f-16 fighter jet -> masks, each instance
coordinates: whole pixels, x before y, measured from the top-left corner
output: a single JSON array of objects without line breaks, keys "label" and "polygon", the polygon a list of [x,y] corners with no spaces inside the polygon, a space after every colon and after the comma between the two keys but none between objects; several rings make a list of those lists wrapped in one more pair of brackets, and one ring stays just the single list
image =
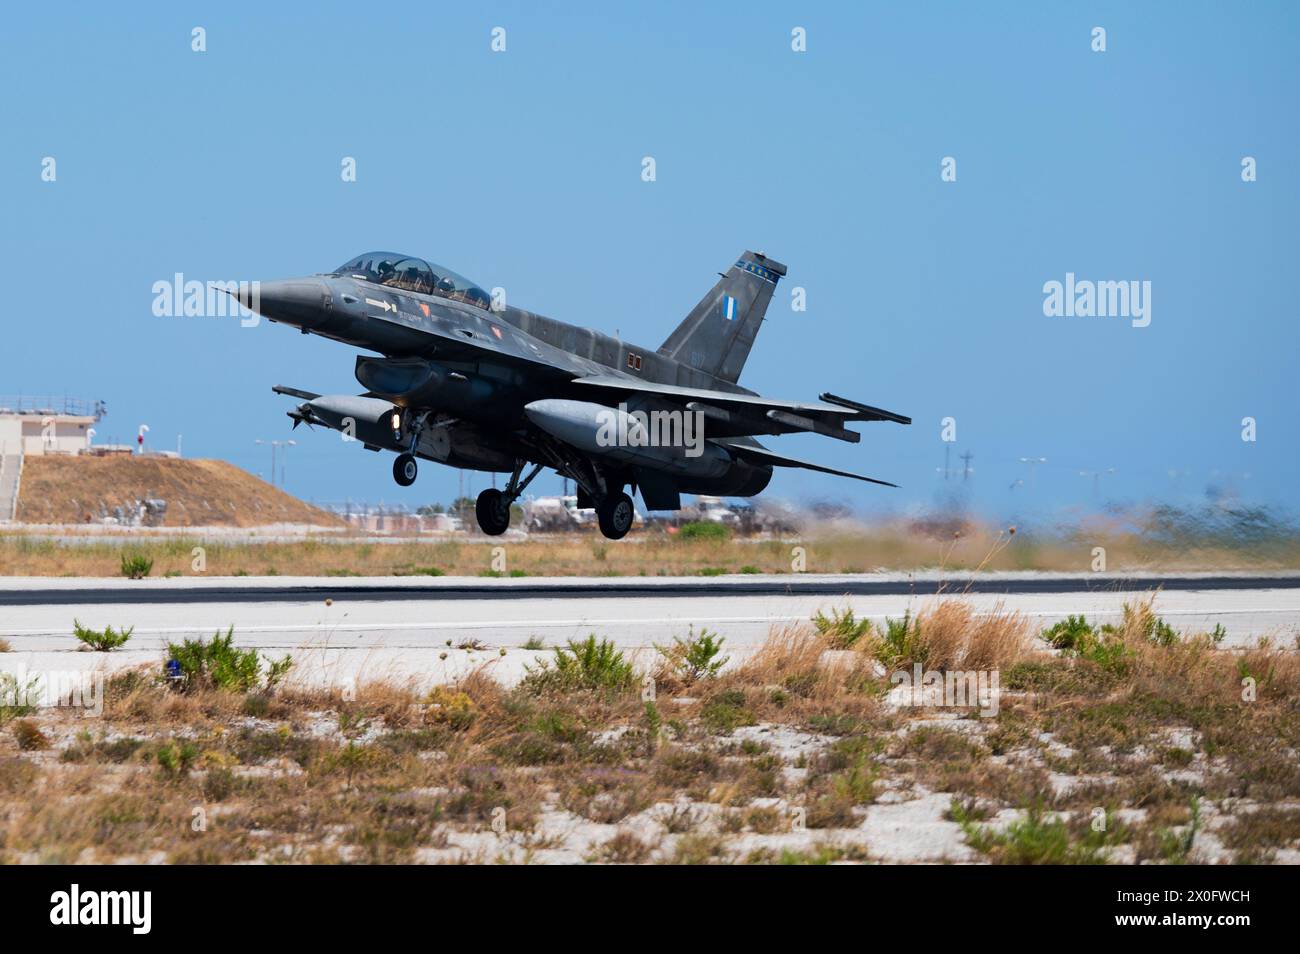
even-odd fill
[{"label": "f-16 fighter jet", "polygon": [[393,478],[404,487],[416,481],[419,458],[461,468],[509,475],[504,488],[482,490],[476,501],[476,519],[484,534],[499,535],[509,527],[512,504],[545,466],[576,482],[580,508],[595,508],[603,535],[619,540],[631,529],[636,511],[627,490],[641,493],[646,510],[680,510],[682,493],[742,497],[757,495],[768,485],[775,467],[799,467],[889,486],[893,484],[785,456],[760,444],[754,437],[807,431],[854,443],[861,435],[845,427],[849,421],[911,422],[910,418],[825,392],[817,402],[765,398],[737,383],[785,266],[760,253],[745,251],[657,350],[506,305],[458,273],[413,256],[384,252],[365,253],[327,274],[241,286],[237,300],[267,318],[371,352],[356,356],[355,374],[364,394],[323,395],[280,385],[272,390],[302,401],[287,414],[295,422],[337,429],[372,451],[396,451]]}]

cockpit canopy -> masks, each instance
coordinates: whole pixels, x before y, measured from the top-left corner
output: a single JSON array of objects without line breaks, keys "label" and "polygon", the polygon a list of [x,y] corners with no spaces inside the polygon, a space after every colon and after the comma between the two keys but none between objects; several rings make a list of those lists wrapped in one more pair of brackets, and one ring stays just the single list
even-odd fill
[{"label": "cockpit canopy", "polygon": [[359,256],[341,266],[332,274],[337,277],[349,277],[412,292],[443,297],[487,309],[490,305],[490,298],[484,290],[459,274],[421,259],[391,252],[370,252]]}]

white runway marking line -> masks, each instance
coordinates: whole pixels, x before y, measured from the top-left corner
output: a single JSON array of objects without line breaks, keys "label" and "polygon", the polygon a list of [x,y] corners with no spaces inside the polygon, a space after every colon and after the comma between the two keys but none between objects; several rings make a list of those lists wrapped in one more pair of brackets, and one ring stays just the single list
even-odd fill
[{"label": "white runway marking line", "polygon": [[[314,623],[238,626],[235,631],[249,634],[314,631],[380,632],[457,630],[507,628],[561,628],[626,625],[655,625],[680,622],[695,624],[742,624],[781,623],[810,621],[807,615],[779,616],[710,617],[688,616],[677,620],[670,617],[588,619],[584,618],[534,621],[508,620],[414,623]],[[1189,617],[1224,618],[1234,616],[1291,613],[1291,608],[1252,608],[1236,610],[1183,610],[1162,614],[1168,618]],[[228,622],[174,627],[135,627],[132,633],[140,635],[165,635],[224,630],[230,626]],[[71,627],[64,629],[9,629],[4,631],[9,637],[71,635]],[[1031,618],[1067,617],[1073,610],[1021,610],[1018,614]],[[859,619],[884,620],[898,614],[884,613],[856,614]],[[1089,611],[1088,616],[1122,616],[1122,610]],[[990,611],[980,611],[975,616],[995,615]]]},{"label": "white runway marking line", "polygon": [[[347,623],[285,624],[237,627],[235,632],[252,633],[294,632],[307,630],[388,631],[450,630],[470,629],[568,627],[627,625],[655,625],[675,621],[663,617],[644,618],[578,619],[535,621],[491,621],[424,623],[369,623],[351,624]],[[771,616],[741,617],[692,617],[686,623],[750,623],[806,621],[806,616],[775,617]],[[218,629],[224,631],[230,623],[216,625],[198,624],[186,627],[136,628],[133,633],[143,635],[179,634]],[[30,636],[71,635],[69,630],[5,630],[9,636]]]}]

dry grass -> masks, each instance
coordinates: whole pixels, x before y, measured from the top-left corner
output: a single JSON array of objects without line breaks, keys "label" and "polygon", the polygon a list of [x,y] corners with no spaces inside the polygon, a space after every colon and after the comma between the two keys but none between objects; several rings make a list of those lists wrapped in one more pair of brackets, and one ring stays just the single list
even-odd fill
[{"label": "dry grass", "polygon": [[[877,847],[860,828],[869,813],[929,792],[951,796],[952,855],[1007,861],[1269,861],[1294,859],[1300,846],[1295,807],[1300,796],[1300,662],[1293,651],[1264,643],[1240,654],[1218,650],[1207,636],[1185,636],[1163,644],[1149,639],[1151,607],[1137,607],[1117,639],[1126,651],[1101,663],[1037,651],[1023,618],[1002,612],[982,619],[959,601],[940,601],[919,614],[912,649],[927,667],[997,668],[1007,693],[995,718],[977,718],[973,707],[945,712],[891,706],[887,673],[902,657],[883,652],[877,633],[838,651],[811,625],[785,627],[742,663],[646,704],[637,685],[577,691],[497,684],[486,667],[430,692],[402,683],[369,682],[352,694],[298,687],[250,696],[218,691],[174,693],[145,671],[116,675],[106,688],[103,719],[79,719],[67,710],[42,710],[10,720],[0,733],[0,861],[336,862],[590,861],[604,863],[807,863],[874,858]],[[1099,836],[1087,823],[1099,811],[1116,820]]]},{"label": "dry grass", "polygon": [[[977,527],[956,540],[940,540],[904,527],[883,524],[852,533],[814,529],[796,539],[735,538],[727,540],[682,540],[651,527],[615,544],[584,532],[505,542],[510,576],[686,576],[752,573],[791,574],[794,546],[803,547],[809,573],[857,573],[913,569],[1089,571],[1092,546],[1106,546],[1110,570],[1300,569],[1300,541],[1257,548],[1225,547],[1193,549],[1180,545],[1156,545],[1135,536],[1099,534],[1080,543],[1063,537],[1038,538]],[[152,575],[194,575],[192,549],[201,545],[206,550],[206,576],[254,575],[361,576],[418,575],[493,576],[492,550],[503,542],[473,536],[379,543],[332,536],[289,542],[239,542],[217,539],[159,537],[142,534],[72,543],[9,532],[0,534],[0,575],[63,576],[119,576],[123,550],[154,560]]]},{"label": "dry grass", "polygon": [[899,621],[882,633],[880,628],[863,644],[863,648],[891,666],[902,667],[918,663],[931,670],[1000,670],[1037,655],[1036,638],[1029,620],[1019,613],[1005,611],[1000,605],[990,612],[980,613],[968,602],[951,598],[939,600],[919,612],[914,619]]}]

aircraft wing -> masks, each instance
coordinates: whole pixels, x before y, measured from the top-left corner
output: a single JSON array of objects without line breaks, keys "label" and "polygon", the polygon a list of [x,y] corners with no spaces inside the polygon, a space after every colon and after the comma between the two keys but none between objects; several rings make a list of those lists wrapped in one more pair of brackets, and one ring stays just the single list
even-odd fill
[{"label": "aircraft wing", "polygon": [[847,477],[890,487],[897,487],[897,485],[886,481],[828,467],[777,453],[754,442],[731,441],[724,439],[714,439],[712,442],[724,447],[730,452],[756,463],[805,469],[837,476]]},{"label": "aircraft wing", "polygon": [[826,393],[816,402],[803,402],[769,398],[753,394],[687,387],[643,381],[634,378],[610,375],[574,378],[573,384],[610,392],[651,394],[682,402],[688,410],[700,411],[710,422],[709,431],[720,436],[741,436],[755,434],[778,434],[804,431],[817,433],[854,443],[860,440],[859,434],[844,427],[844,422],[884,420],[910,425],[911,418]]}]

